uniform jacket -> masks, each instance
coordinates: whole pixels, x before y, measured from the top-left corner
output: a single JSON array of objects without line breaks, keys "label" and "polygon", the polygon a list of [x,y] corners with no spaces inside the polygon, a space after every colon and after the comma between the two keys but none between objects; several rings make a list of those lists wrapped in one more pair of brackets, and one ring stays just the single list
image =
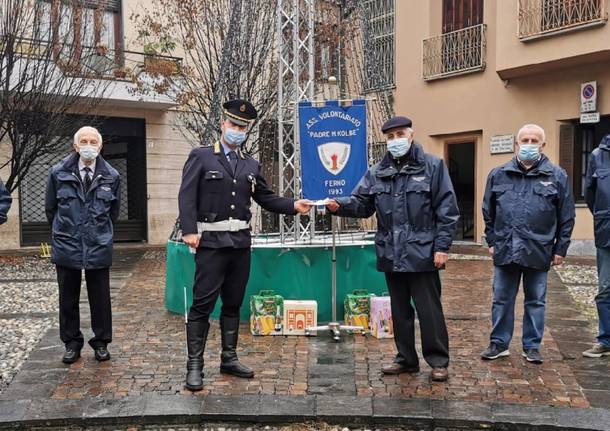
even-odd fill
[{"label": "uniform jacket", "polygon": [[78,269],[97,269],[110,267],[112,263],[113,233],[113,223],[118,219],[120,179],[118,172],[107,163],[102,157],[98,156],[90,190],[85,194],[78,168],[79,155],[75,152],[53,167],[50,172],[47,184],[45,209],[47,218],[52,227],[52,262],[58,265]]},{"label": "uniform jacket", "polygon": [[0,225],[7,221],[7,214],[10,208],[12,202],[12,198],[10,194],[3,184],[0,179]]},{"label": "uniform jacket", "polygon": [[598,148],[593,151],[590,155],[586,178],[585,200],[594,217],[595,237],[595,243],[598,248],[610,249],[610,135],[607,135],[601,142]]},{"label": "uniform jacket", "polygon": [[340,205],[337,216],[368,218],[376,212],[378,228],[375,238],[378,271],[387,272],[424,272],[436,270],[433,261],[434,251],[447,252],[451,245],[459,217],[459,212],[453,187],[446,166],[441,159],[425,153],[420,145],[414,142],[407,156],[408,160],[399,173],[388,152],[381,162],[371,167],[356,187],[350,197],[336,199]]},{"label": "uniform jacket", "polygon": [[[273,212],[291,215],[295,214],[294,200],[278,196],[272,192],[261,174],[260,164],[250,156],[241,153],[238,159],[237,166],[234,174],[219,141],[214,146],[197,148],[192,150],[184,166],[181,186],[179,193],[179,218],[183,235],[197,233],[197,222],[217,222],[231,219],[250,221],[251,217],[250,207],[252,197],[262,208]],[[246,248],[251,246],[251,236],[250,229],[233,232],[203,231],[199,247],[218,248],[226,247],[239,248]]]},{"label": "uniform jacket", "polygon": [[507,163],[492,170],[488,177],[482,208],[485,225],[486,240],[489,246],[494,248],[494,265],[499,266],[515,263],[525,267],[541,270],[549,270],[553,255],[566,256],[575,219],[575,207],[566,172],[561,168],[551,163],[546,156],[542,155],[538,163],[527,171],[522,169],[516,157]]}]

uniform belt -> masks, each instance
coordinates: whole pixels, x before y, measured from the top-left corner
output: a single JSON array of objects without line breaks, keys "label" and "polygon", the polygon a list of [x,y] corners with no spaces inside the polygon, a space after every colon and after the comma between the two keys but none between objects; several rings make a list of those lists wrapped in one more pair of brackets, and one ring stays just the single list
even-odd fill
[{"label": "uniform belt", "polygon": [[235,232],[241,230],[247,229],[250,227],[250,223],[243,220],[232,219],[230,220],[226,220],[215,222],[198,222],[197,226],[199,234],[204,231],[216,231],[220,232],[224,231]]}]

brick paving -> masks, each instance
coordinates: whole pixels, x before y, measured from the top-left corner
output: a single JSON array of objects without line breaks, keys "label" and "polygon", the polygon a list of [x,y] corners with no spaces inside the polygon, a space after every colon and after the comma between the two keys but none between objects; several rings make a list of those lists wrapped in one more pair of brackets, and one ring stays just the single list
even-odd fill
[{"label": "brick paving", "polygon": [[[256,394],[283,395],[346,395],[508,403],[586,408],[590,404],[571,367],[571,361],[564,358],[556,342],[553,328],[546,331],[542,352],[546,360],[542,365],[528,364],[521,356],[520,340],[522,305],[517,306],[518,315],[511,357],[486,363],[477,356],[487,345],[490,325],[492,262],[479,260],[459,260],[451,263],[444,275],[443,298],[450,337],[451,352],[450,381],[444,384],[430,383],[428,366],[421,360],[422,372],[416,375],[384,376],[379,372],[382,364],[392,360],[395,353],[393,340],[378,340],[372,337],[345,336],[342,342],[335,343],[323,333],[314,338],[296,337],[252,337],[244,324],[241,329],[239,353],[241,360],[256,371],[255,379],[245,380],[219,374],[220,337],[217,324],[213,323],[205,355],[205,369],[204,390],[191,396]],[[185,357],[185,338],[183,317],[169,313],[163,308],[165,263],[161,257],[153,254],[138,261],[126,282],[113,298],[114,324],[114,340],[110,347],[113,359],[105,363],[96,363],[90,350],[85,349],[81,360],[72,366],[51,393],[51,398],[57,400],[78,400],[91,397],[106,399],[117,399],[148,394],[171,395],[175,394],[192,395],[183,388]],[[561,281],[555,276],[556,287],[561,289]],[[555,306],[551,296],[546,307]],[[60,361],[59,357],[49,357],[48,361]]]}]

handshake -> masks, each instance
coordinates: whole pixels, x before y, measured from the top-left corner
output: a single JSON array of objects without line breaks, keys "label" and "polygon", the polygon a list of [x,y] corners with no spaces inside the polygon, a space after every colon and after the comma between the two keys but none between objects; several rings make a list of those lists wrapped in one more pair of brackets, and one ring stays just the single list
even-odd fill
[{"label": "handshake", "polygon": [[295,201],[294,207],[297,212],[301,214],[305,214],[309,212],[312,206],[325,206],[329,211],[333,213],[337,211],[339,207],[339,205],[335,200],[327,198],[327,199],[317,201],[313,201],[306,199],[302,199]]}]

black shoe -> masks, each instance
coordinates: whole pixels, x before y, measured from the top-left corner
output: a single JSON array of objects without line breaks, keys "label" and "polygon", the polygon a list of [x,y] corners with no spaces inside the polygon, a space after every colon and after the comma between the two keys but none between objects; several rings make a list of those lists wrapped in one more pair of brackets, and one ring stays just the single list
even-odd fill
[{"label": "black shoe", "polygon": [[110,360],[111,356],[109,352],[105,346],[102,346],[94,348],[94,351],[95,359],[100,362]]},{"label": "black shoe", "polygon": [[254,377],[254,372],[246,366],[240,363],[236,353],[236,348],[238,339],[239,323],[239,317],[231,318],[221,316],[220,320],[221,332],[221,341],[222,347],[220,373],[228,374],[243,378],[250,378]]},{"label": "black shoe", "polygon": [[67,348],[63,356],[62,361],[63,363],[67,364],[71,364],[76,362],[80,357],[80,350],[73,349],[71,348]]},{"label": "black shoe", "polygon": [[481,353],[481,358],[487,360],[493,360],[497,359],[501,357],[505,357],[511,355],[508,349],[504,347],[492,342],[485,351]]},{"label": "black shoe", "polygon": [[189,322],[186,324],[188,357],[187,364],[187,372],[185,386],[189,391],[198,391],[203,389],[203,355],[210,325],[208,322]]},{"label": "black shoe", "polygon": [[523,358],[524,356],[528,362],[537,364],[541,364],[543,363],[543,359],[541,353],[540,355],[539,349],[529,349],[524,351],[522,354]]}]

